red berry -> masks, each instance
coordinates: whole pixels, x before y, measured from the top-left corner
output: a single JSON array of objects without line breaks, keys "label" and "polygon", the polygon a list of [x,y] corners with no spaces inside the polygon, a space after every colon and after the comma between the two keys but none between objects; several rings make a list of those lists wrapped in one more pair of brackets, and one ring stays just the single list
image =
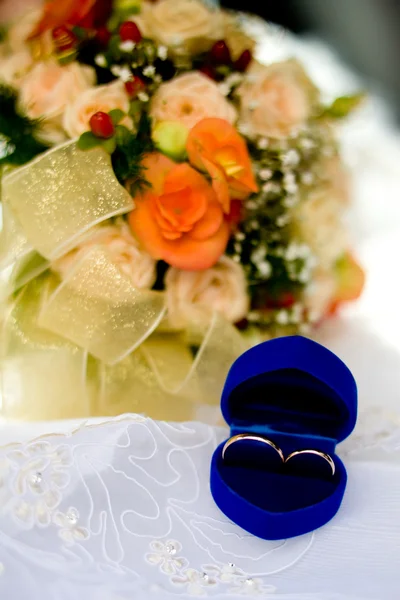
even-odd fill
[{"label": "red berry", "polygon": [[98,28],[104,26],[107,22],[111,16],[113,8],[113,4],[114,4],[113,0],[101,0],[95,2],[93,7],[91,10],[94,28]]},{"label": "red berry", "polygon": [[236,199],[232,199],[230,205],[230,209],[229,213],[226,218],[228,222],[235,226],[239,224],[243,218],[243,201]]},{"label": "red berry", "polygon": [[244,318],[238,322],[235,323],[235,325],[239,331],[243,331],[244,330],[248,327],[249,323],[249,321],[245,318]]},{"label": "red berry", "polygon": [[213,66],[209,65],[204,65],[199,69],[201,73],[213,80],[217,79],[217,75]]},{"label": "red berry", "polygon": [[234,63],[234,67],[236,71],[243,72],[245,72],[247,69],[252,60],[252,54],[250,50],[246,49],[242,53],[239,57]]},{"label": "red berry", "polygon": [[[98,1],[92,2],[93,6],[89,11],[87,11],[83,18],[76,23],[80,28],[88,30],[92,30],[104,26],[110,17],[112,12],[113,4],[113,0],[96,0]],[[79,0],[75,3],[78,5],[79,4]],[[80,0],[80,3],[83,4],[82,0]]]},{"label": "red berry", "polygon": [[220,65],[227,65],[231,64],[231,56],[229,48],[224,40],[220,40],[215,42],[210,51],[210,57],[213,62]]},{"label": "red berry", "polygon": [[52,37],[57,50],[57,51],[61,52],[72,49],[76,45],[77,39],[73,32],[64,26],[58,26],[52,30]]},{"label": "red berry", "polygon": [[125,82],[125,87],[126,91],[130,98],[135,98],[140,91],[144,90],[145,86],[145,84],[143,80],[139,77],[134,75],[132,79]]},{"label": "red berry", "polygon": [[122,41],[132,41],[136,43],[140,42],[142,38],[142,35],[138,26],[132,21],[126,21],[122,23],[119,29],[119,34]]},{"label": "red berry", "polygon": [[284,308],[288,308],[292,307],[295,303],[296,301],[296,297],[290,292],[286,292],[282,294],[282,295],[278,300],[278,306]]},{"label": "red berry", "polygon": [[111,32],[105,27],[101,27],[97,29],[95,37],[96,39],[102,47],[107,47],[111,37]]},{"label": "red berry", "polygon": [[106,113],[99,111],[92,115],[89,122],[92,133],[97,137],[107,139],[113,136],[114,132],[114,126],[111,117]]},{"label": "red berry", "polygon": [[266,298],[266,306],[269,308],[289,308],[294,305],[296,301],[296,297],[290,292],[283,292],[278,297],[272,296]]}]

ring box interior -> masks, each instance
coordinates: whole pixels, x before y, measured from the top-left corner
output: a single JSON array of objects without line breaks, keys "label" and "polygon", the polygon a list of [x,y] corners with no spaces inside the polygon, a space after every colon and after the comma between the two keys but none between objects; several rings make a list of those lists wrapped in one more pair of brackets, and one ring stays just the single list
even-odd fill
[{"label": "ring box interior", "polygon": [[[226,439],[215,451],[212,459],[210,484],[214,500],[225,515],[242,528],[258,537],[272,540],[289,538],[310,532],[327,523],[338,511],[344,495],[347,479],[346,468],[335,452],[337,443],[347,438],[355,426],[357,411],[357,390],[354,378],[347,366],[335,355],[323,346],[301,336],[290,336],[265,342],[247,351],[235,361],[227,377],[221,400],[222,413],[230,428],[230,436],[246,433],[264,436],[278,446],[286,458],[293,450],[314,449],[330,455],[335,465],[335,475],[324,458],[309,454],[302,455],[301,470],[287,469],[277,454],[271,461],[272,449],[259,442],[241,440],[230,446],[229,451],[234,453],[232,460],[222,459],[222,452]],[[326,468],[316,468],[316,461]],[[277,458],[282,468],[276,467]]]}]

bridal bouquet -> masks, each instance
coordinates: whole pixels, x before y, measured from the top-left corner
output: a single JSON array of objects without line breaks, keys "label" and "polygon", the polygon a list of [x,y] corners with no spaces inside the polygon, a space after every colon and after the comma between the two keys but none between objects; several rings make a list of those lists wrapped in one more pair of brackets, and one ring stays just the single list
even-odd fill
[{"label": "bridal bouquet", "polygon": [[310,330],[343,302],[357,298],[363,286],[363,273],[351,254],[342,217],[350,202],[348,182],[335,137],[334,124],[357,106],[362,96],[340,97],[327,107],[301,64],[294,59],[266,65],[257,62],[257,50],[241,16],[214,8],[198,0],[160,0],[156,2],[132,0],[48,0],[41,10],[28,14],[4,31],[0,51],[0,129],[3,219],[1,254],[3,295],[2,362],[2,397],[4,414],[32,419],[134,411],[172,419],[198,417],[208,420],[230,363],[249,344],[260,339]]}]

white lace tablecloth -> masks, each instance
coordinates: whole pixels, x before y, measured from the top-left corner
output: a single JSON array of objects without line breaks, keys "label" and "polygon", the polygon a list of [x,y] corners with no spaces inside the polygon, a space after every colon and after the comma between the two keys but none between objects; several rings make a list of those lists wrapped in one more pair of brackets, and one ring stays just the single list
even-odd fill
[{"label": "white lace tablecloth", "polygon": [[348,466],[349,482],[342,509],[331,523],[318,531],[286,541],[270,542],[256,539],[230,522],[214,504],[209,491],[209,465],[215,445],[225,437],[226,431],[197,423],[174,425],[131,415],[100,425],[82,427],[71,434],[45,436],[35,441],[5,447],[0,454],[0,501],[2,508],[0,523],[0,560],[2,567],[0,598],[24,600],[117,600],[202,596],[216,597],[257,596],[280,600],[351,599],[398,600],[400,579],[399,567],[400,549],[400,435],[391,422],[371,414],[360,421],[358,431],[339,451]]},{"label": "white lace tablecloth", "polygon": [[[360,415],[355,433],[338,450],[350,475],[342,508],[332,522],[314,533],[278,543],[258,540],[234,525],[216,508],[209,491],[209,466],[213,450],[227,431],[197,423],[179,425],[157,422],[131,415],[103,423],[0,424],[0,600],[144,600],[199,596],[229,598],[252,596],[282,600],[398,600],[400,596],[400,326],[397,276],[400,251],[400,138],[383,103],[376,96],[342,130],[343,149],[354,172],[355,205],[350,219],[359,254],[367,269],[368,285],[363,299],[339,318],[326,323],[319,331],[316,338],[338,353],[355,373],[360,393]],[[299,42],[276,31],[272,39],[263,38],[261,57],[275,59],[294,54],[301,58],[327,97],[360,88],[360,82],[342,66],[328,48],[317,42]]]}]

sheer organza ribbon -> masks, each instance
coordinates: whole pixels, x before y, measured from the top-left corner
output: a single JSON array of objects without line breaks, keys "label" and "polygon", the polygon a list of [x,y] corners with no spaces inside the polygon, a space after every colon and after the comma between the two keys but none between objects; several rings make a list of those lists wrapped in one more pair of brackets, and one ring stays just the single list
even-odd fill
[{"label": "sheer organza ribbon", "polygon": [[219,397],[230,364],[245,349],[244,341],[235,328],[216,314],[210,314],[206,325],[189,331],[169,332],[159,325],[165,322],[165,301],[163,292],[135,289],[130,280],[113,261],[112,256],[103,247],[95,246],[79,261],[62,281],[49,268],[52,262],[76,247],[95,226],[110,218],[129,212],[134,208],[133,200],[115,178],[109,155],[99,148],[81,152],[73,141],[50,151],[4,177],[2,182],[3,226],[0,241],[0,259],[3,311],[1,351],[2,414],[8,417],[28,419],[48,419],[96,415],[110,415],[128,411],[148,414],[155,418],[217,420]]}]

